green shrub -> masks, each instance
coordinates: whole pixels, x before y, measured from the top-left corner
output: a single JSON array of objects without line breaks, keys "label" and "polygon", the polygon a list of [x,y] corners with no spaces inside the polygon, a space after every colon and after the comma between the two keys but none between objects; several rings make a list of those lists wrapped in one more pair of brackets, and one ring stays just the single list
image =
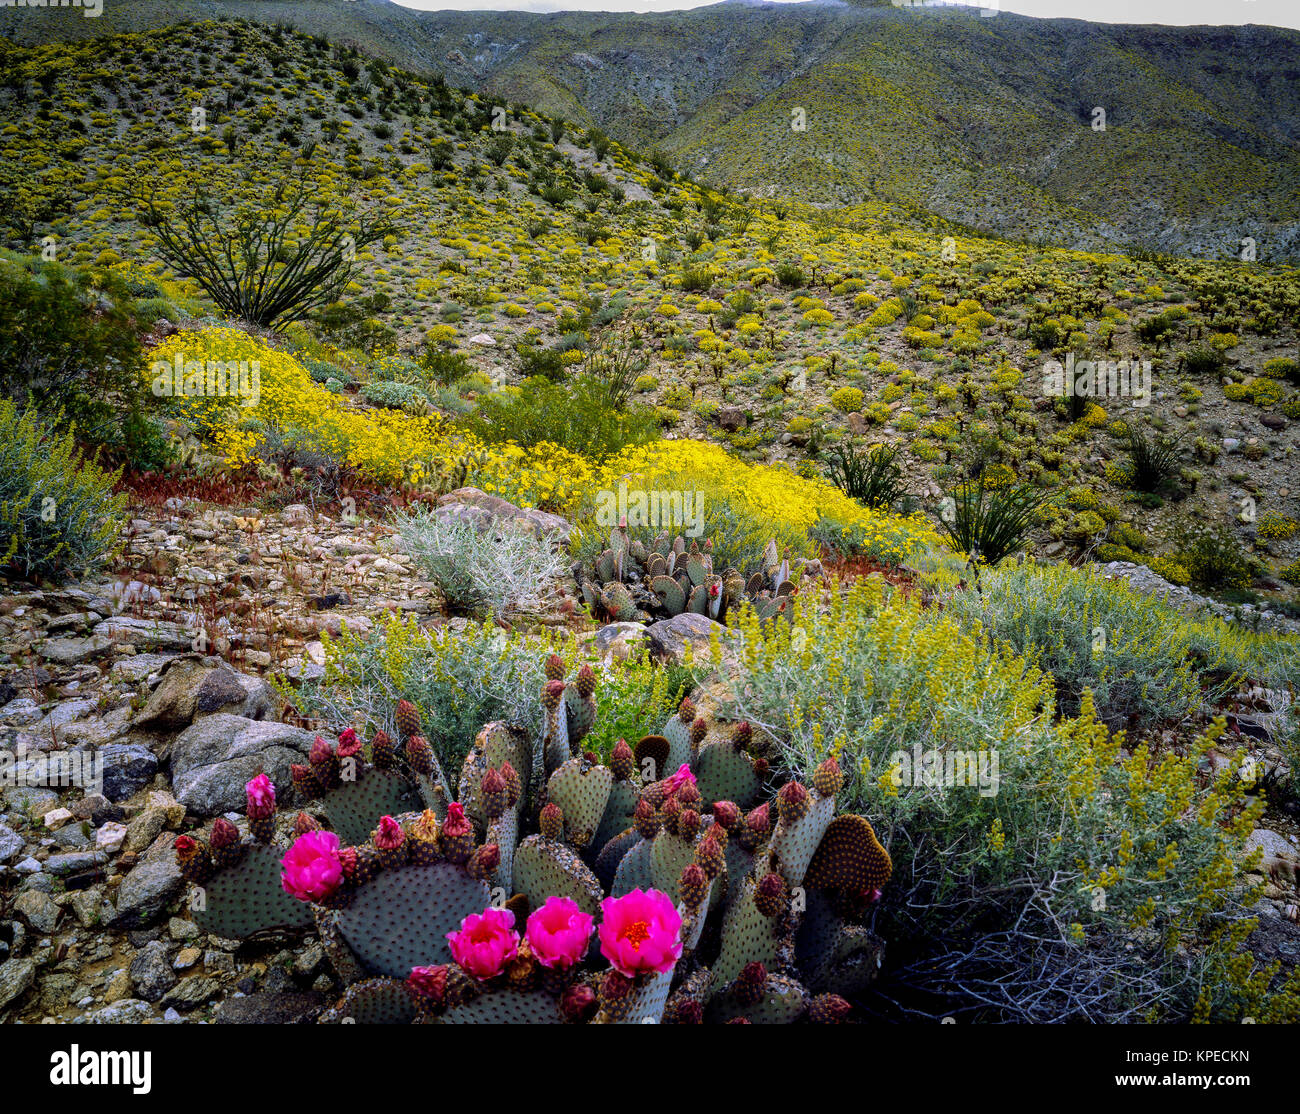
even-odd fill
[{"label": "green shrub", "polygon": [[1173,437],[1163,436],[1158,434],[1148,438],[1142,430],[1134,426],[1129,428],[1126,440],[1126,449],[1130,458],[1129,483],[1136,491],[1144,493],[1155,493],[1170,486],[1177,474],[1179,463],[1178,453],[1184,434]]},{"label": "green shrub", "polygon": [[[809,607],[796,596],[792,624],[759,624],[749,613],[736,622],[735,668],[725,680],[724,714],[752,724],[756,749],[768,748],[777,770],[805,779],[833,752],[846,776],[837,805],[869,816],[893,860],[894,874],[872,915],[875,930],[891,942],[890,962],[876,988],[882,1008],[901,994],[939,1014],[1006,1021],[1239,1019],[1243,1000],[1264,1006],[1273,1021],[1299,1014],[1294,985],[1274,1003],[1222,973],[1250,926],[1239,859],[1243,842],[1262,809],[1233,770],[1206,783],[1197,768],[1226,725],[1221,721],[1183,750],[1155,754],[1098,723],[1087,695],[1077,719],[1053,721],[1053,683],[1027,660],[966,630],[955,617],[895,596],[885,601],[880,584],[855,586],[830,610]],[[1240,930],[1232,944],[1215,935],[1226,927]],[[918,754],[923,758],[914,778],[908,768]]]},{"label": "green shrub", "polygon": [[864,397],[863,391],[856,387],[847,386],[837,389],[831,396],[832,405],[842,413],[850,413],[861,409]]},{"label": "green shrub", "polygon": [[481,397],[474,412],[458,420],[460,425],[486,442],[497,443],[512,441],[526,448],[547,441],[598,461],[629,446],[647,443],[658,437],[658,422],[654,412],[642,406],[614,407],[606,385],[586,376],[578,376],[570,384],[558,385],[538,376],[527,379],[518,387]]},{"label": "green shrub", "polygon": [[96,567],[111,553],[125,509],[125,497],[111,491],[120,473],[110,474],[80,455],[72,431],[57,435],[41,424],[33,410],[19,411],[11,401],[0,398],[0,568],[29,580],[58,579]]},{"label": "green shrub", "polygon": [[459,382],[472,373],[474,369],[464,353],[447,351],[439,346],[429,345],[421,354],[419,364],[430,380],[443,387]]},{"label": "green shrub", "polygon": [[800,288],[804,286],[806,280],[804,272],[797,265],[787,262],[782,262],[775,268],[775,274],[778,282],[783,286],[789,288]]},{"label": "green shrub", "polygon": [[422,389],[413,385],[400,382],[379,381],[367,383],[361,388],[360,395],[363,399],[378,407],[397,409],[413,413],[422,413],[428,406],[428,397]]},{"label": "green shrub", "polygon": [[895,445],[880,444],[861,451],[852,441],[843,441],[831,448],[828,453],[830,459],[827,470],[830,479],[851,498],[873,509],[890,509],[907,494],[907,486],[897,460],[900,449]]},{"label": "green shrub", "polygon": [[1175,524],[1169,532],[1173,558],[1187,570],[1192,585],[1202,590],[1243,588],[1248,585],[1252,574],[1252,565],[1232,530],[1224,525],[1186,520]]},{"label": "green shrub", "polygon": [[1078,715],[1085,688],[1093,691],[1098,718],[1112,727],[1146,728],[1158,723],[1179,723],[1197,709],[1203,696],[1189,657],[1193,626],[1171,606],[1132,590],[1126,583],[1062,566],[1015,566],[983,573],[978,591],[954,592],[947,606],[953,615],[969,623],[977,622],[998,640],[1031,657],[1055,678],[1057,705],[1065,714]]},{"label": "green shrub", "polygon": [[991,566],[1022,547],[1041,510],[1051,497],[1050,493],[1021,484],[1011,484],[989,487],[982,477],[975,481],[964,481],[948,495],[942,503],[939,517],[941,525],[959,548]]},{"label": "green shrub", "polygon": [[507,611],[540,612],[566,568],[556,554],[553,539],[538,539],[531,531],[481,530],[470,523],[440,520],[435,512],[419,508],[414,513],[396,518],[394,525],[406,552],[410,554],[423,573],[438,587],[455,613],[480,618],[499,618]]},{"label": "green shrub", "polygon": [[141,371],[142,353],[137,334],[137,310],[122,279],[117,273],[68,268],[31,258],[0,256],[0,396],[21,405],[34,404],[43,420],[63,430],[75,422],[81,442],[107,447],[129,462],[157,463],[156,433],[143,417],[153,403]]}]

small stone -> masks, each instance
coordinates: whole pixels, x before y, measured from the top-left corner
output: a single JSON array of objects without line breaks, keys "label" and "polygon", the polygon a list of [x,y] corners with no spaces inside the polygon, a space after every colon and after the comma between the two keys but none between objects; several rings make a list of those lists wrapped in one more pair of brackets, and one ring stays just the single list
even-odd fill
[{"label": "small stone", "polygon": [[34,983],[37,963],[31,957],[21,959],[11,959],[0,965],[0,1008],[4,1007],[24,993]]},{"label": "small stone", "polygon": [[127,835],[127,827],[121,823],[109,822],[97,829],[95,838],[96,848],[109,854],[116,853],[121,847]]},{"label": "small stone", "polygon": [[24,845],[24,839],[5,824],[0,823],[0,863],[7,862],[22,851]]},{"label": "small stone", "polygon": [[173,940],[183,941],[196,939],[200,934],[198,927],[192,922],[179,917],[171,917],[168,922],[168,934]]},{"label": "small stone", "polygon": [[112,975],[105,988],[104,999],[106,1004],[110,1004],[130,998],[132,991],[131,979],[128,970],[119,970]]},{"label": "small stone", "polygon": [[197,963],[203,954],[201,949],[192,946],[181,949],[171,963],[174,970],[185,970]]},{"label": "small stone", "polygon": [[46,828],[52,830],[56,830],[74,818],[71,811],[65,808],[59,808],[46,813],[43,818],[43,822]]},{"label": "small stone", "polygon": [[220,992],[220,984],[213,978],[195,975],[181,980],[162,1000],[160,1004],[163,1008],[174,1007],[183,1011],[191,1010],[203,1004]]},{"label": "small stone", "polygon": [[14,908],[34,931],[44,933],[51,933],[55,930],[61,910],[49,895],[38,890],[28,890],[18,895],[14,902]]},{"label": "small stone", "polygon": [[14,868],[17,872],[25,874],[36,874],[42,872],[42,864],[34,858],[28,856],[16,864]]},{"label": "small stone", "polygon": [[178,980],[168,960],[167,946],[159,940],[149,943],[137,953],[130,966],[131,981],[137,995],[143,1000],[149,1002],[158,1002],[167,991],[176,985]]}]

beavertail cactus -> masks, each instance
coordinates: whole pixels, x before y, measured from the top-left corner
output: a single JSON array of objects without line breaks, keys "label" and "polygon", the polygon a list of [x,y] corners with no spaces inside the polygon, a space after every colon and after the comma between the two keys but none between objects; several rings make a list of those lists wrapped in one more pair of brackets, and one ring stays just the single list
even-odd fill
[{"label": "beavertail cactus", "polygon": [[[344,991],[323,1021],[462,1023],[715,1023],[839,1022],[852,1012],[845,998],[875,978],[883,951],[863,921],[889,881],[890,859],[865,817],[833,815],[844,775],[833,757],[814,770],[809,785],[787,780],[768,798],[766,762],[749,754],[754,738],[747,724],[713,731],[686,700],[659,735],[615,742],[607,765],[578,748],[594,727],[596,674],[586,666],[566,686],[561,658],[546,659],[541,738],[500,722],[483,726],[463,763],[455,794],[430,797],[420,780],[444,782],[413,705],[399,703],[400,749],[378,731],[370,743],[370,765],[355,729],[341,731],[337,746],[320,737],[294,782],[320,804],[296,815],[291,846],[275,845],[275,791],[266,778],[253,779],[247,791],[251,842],[224,818],[213,822],[207,841],[189,832],[176,839],[177,864],[205,900],[192,903],[195,920],[205,931],[239,939],[271,929],[294,931],[314,925]],[[653,563],[666,576],[713,578],[709,553],[664,540],[649,551],[630,542],[611,548],[611,561]]]}]

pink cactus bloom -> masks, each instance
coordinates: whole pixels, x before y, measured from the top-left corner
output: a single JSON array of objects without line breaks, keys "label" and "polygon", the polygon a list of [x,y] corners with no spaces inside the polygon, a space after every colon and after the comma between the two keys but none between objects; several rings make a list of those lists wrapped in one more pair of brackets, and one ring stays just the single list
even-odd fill
[{"label": "pink cactus bloom", "polygon": [[462,921],[460,930],[447,934],[453,958],[469,974],[477,980],[489,979],[501,973],[507,962],[517,956],[519,938],[514,929],[514,914],[510,910],[489,907],[481,914],[468,916]]},{"label": "pink cactus bloom", "polygon": [[585,957],[595,918],[582,912],[576,902],[567,897],[551,896],[529,916],[526,925],[525,937],[539,963],[546,968],[564,969],[580,962]]},{"label": "pink cactus bloom", "polygon": [[681,936],[682,920],[672,900],[663,892],[656,890],[643,891],[638,888],[619,898],[607,898],[602,903],[602,922],[598,930],[602,953],[619,973],[629,978],[635,977],[639,972],[669,972],[681,956],[683,948]]},{"label": "pink cactus bloom", "polygon": [[665,787],[667,795],[671,796],[681,787],[686,784],[694,785],[696,780],[687,763],[683,763],[674,774],[669,777]]},{"label": "pink cactus bloom", "polygon": [[373,837],[373,841],[376,847],[382,850],[393,850],[401,846],[405,837],[404,831],[394,818],[390,816],[383,816],[380,821],[379,826]]},{"label": "pink cactus bloom", "polygon": [[319,901],[331,895],[342,882],[343,869],[339,854],[340,846],[338,836],[329,831],[313,830],[298,837],[283,859],[282,887],[286,892],[302,901]]},{"label": "pink cactus bloom", "polygon": [[246,784],[246,811],[249,817],[257,819],[267,817],[273,814],[276,800],[276,793],[274,785],[265,773],[261,773]]}]

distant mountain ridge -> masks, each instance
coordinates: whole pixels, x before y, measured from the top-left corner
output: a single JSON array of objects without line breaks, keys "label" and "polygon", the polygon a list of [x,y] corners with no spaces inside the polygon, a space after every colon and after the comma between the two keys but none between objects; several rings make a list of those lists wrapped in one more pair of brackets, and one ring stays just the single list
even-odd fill
[{"label": "distant mountain ridge", "polygon": [[996,235],[1097,250],[1131,247],[1210,257],[1234,257],[1249,240],[1262,260],[1300,259],[1300,32],[1262,27],[1142,27],[1031,19],[1004,13],[984,19],[973,9],[918,9],[839,3],[776,5],[740,1],[664,14],[419,12],[380,0],[179,0],[107,0],[103,17],[87,20],[79,9],[0,9],[0,32],[20,43],[150,28],[180,21],[236,16],[286,24],[350,43],[416,71],[442,72],[451,82],[605,130],[633,146],[661,148],[701,181],[841,207],[877,197]]}]

